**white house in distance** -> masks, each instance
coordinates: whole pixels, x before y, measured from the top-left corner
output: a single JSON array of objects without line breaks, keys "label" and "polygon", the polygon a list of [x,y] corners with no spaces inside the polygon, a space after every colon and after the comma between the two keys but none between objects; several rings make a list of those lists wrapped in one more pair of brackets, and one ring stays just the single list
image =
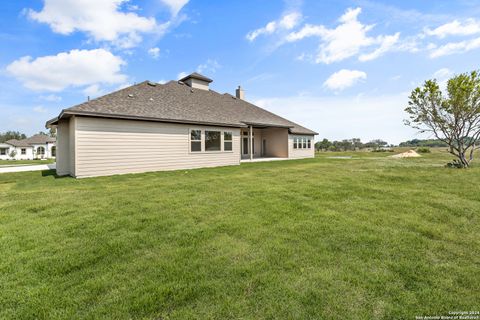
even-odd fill
[{"label": "white house in distance", "polygon": [[[43,159],[56,158],[56,138],[41,134],[38,134],[28,138],[20,140],[12,139],[0,144],[0,160],[22,160]],[[14,157],[11,157],[13,151]]]},{"label": "white house in distance", "polygon": [[236,97],[227,93],[221,94],[210,89],[211,79],[197,73],[193,73],[180,80],[161,84],[146,81],[63,110],[56,118],[49,120],[46,124],[46,128],[57,127],[57,148],[56,169],[58,175],[70,175],[74,177],[86,177],[152,171],[184,169],[232,165],[237,165],[245,161],[255,161],[263,159],[289,159],[314,157],[314,137],[317,133],[247,102],[240,86],[236,91]]}]

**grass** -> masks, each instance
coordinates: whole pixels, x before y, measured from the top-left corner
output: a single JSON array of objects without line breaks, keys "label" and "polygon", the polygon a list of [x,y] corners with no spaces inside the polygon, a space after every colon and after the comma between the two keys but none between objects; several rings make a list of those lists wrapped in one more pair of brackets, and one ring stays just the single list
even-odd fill
[{"label": "grass", "polygon": [[47,159],[43,160],[0,160],[0,167],[7,167],[21,165],[30,165],[45,164],[54,163],[55,161],[55,159]]},{"label": "grass", "polygon": [[39,319],[329,319],[410,319],[422,315],[444,315],[451,311],[479,310],[480,292],[480,222],[480,165],[467,170],[447,169],[442,166],[451,157],[438,150],[419,158],[393,159],[387,157],[390,153],[352,153],[352,159],[331,159],[332,153],[321,153],[314,159],[243,164],[239,166],[185,171],[150,173],[86,179],[58,178],[51,172],[0,174],[0,318]]}]

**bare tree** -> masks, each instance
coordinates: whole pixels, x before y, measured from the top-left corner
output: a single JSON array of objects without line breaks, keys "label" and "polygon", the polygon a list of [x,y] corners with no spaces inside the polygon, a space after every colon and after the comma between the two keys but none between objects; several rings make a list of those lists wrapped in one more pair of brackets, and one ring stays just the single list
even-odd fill
[{"label": "bare tree", "polygon": [[472,71],[474,72],[457,75],[450,79],[447,84],[446,95],[443,95],[436,80],[427,80],[422,87],[418,87],[413,90],[409,98],[408,106],[405,110],[409,115],[410,119],[405,121],[406,124],[422,132],[428,132],[433,134],[439,140],[448,144],[450,153],[456,156],[455,165],[464,168],[468,167],[473,159],[475,149],[479,148],[478,143],[480,136],[480,77],[478,71]]}]

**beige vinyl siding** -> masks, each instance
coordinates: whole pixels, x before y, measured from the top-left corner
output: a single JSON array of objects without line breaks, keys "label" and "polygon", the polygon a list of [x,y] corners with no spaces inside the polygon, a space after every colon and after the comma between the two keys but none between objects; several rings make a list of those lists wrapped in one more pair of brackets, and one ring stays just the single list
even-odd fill
[{"label": "beige vinyl siding", "polygon": [[77,166],[76,168],[77,162],[76,160],[77,156],[76,146],[77,140],[77,134],[76,129],[77,123],[77,119],[74,115],[70,118],[69,129],[69,138],[70,160],[70,171],[72,176],[76,176]]},{"label": "beige vinyl siding", "polygon": [[[314,136],[312,135],[296,135],[290,134],[288,137],[288,142],[289,158],[293,159],[306,158],[312,158],[315,156],[314,149]],[[309,137],[311,140],[311,145],[310,149],[294,149],[293,143],[294,141],[294,137]]]},{"label": "beige vinyl siding", "polygon": [[73,127],[70,126],[70,119],[63,119],[58,122],[57,131],[57,145],[56,170],[58,175],[70,175],[74,176],[73,163],[74,162],[71,158],[74,156],[73,137],[74,132]]},{"label": "beige vinyl siding", "polygon": [[271,128],[263,130],[262,139],[266,139],[266,150],[265,157],[275,157],[288,158],[288,129],[280,128]]},{"label": "beige vinyl siding", "polygon": [[[167,123],[140,121],[77,117],[76,134],[76,177],[84,177],[153,171],[171,170],[232,165],[240,164],[239,144],[240,130],[236,128],[226,128]],[[190,152],[190,129],[207,129],[233,132],[233,151],[203,152]]]}]

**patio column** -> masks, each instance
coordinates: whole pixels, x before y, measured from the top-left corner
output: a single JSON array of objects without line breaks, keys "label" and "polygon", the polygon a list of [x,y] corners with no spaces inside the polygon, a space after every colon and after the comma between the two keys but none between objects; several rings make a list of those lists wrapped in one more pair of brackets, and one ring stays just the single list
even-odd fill
[{"label": "patio column", "polygon": [[250,160],[253,160],[253,128],[251,124],[249,127],[249,150]]}]

